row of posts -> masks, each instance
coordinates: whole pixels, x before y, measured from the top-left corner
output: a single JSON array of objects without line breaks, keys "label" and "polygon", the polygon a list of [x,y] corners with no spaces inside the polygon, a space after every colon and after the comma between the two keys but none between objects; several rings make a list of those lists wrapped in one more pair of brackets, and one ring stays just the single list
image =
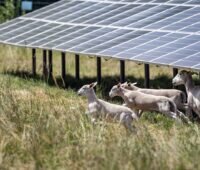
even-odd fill
[{"label": "row of posts", "polygon": [[[53,55],[51,50],[43,50],[43,76],[46,81],[51,80],[53,77]],[[61,54],[61,72],[62,78],[65,82],[66,78],[66,54],[67,53],[63,52]],[[150,79],[149,64],[144,64],[144,74],[145,78],[144,85],[147,89],[148,88],[150,87]],[[75,54],[75,77],[78,81],[80,78],[80,58],[78,54]],[[120,60],[120,82],[125,82],[125,62],[124,60]],[[97,67],[97,81],[100,85],[101,81],[101,58],[99,57],[98,56],[96,61]],[[33,76],[36,76],[36,49],[32,49],[32,72]],[[174,76],[178,73],[178,69],[174,67],[173,72],[173,76]],[[48,51],[48,56],[47,54]]]},{"label": "row of posts", "polygon": [[[43,50],[43,76],[46,81],[51,80],[53,77],[53,55],[52,50]],[[61,71],[62,79],[65,80],[66,80],[66,54],[67,53],[63,52],[61,54]],[[80,79],[80,63],[79,56],[77,53],[75,56],[75,75],[76,79]],[[32,74],[35,78],[36,74],[36,49],[32,49]]]}]

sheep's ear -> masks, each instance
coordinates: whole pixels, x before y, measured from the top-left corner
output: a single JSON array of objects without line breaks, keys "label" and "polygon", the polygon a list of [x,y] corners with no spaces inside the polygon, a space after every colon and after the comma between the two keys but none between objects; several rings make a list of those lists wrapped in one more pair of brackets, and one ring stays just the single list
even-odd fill
[{"label": "sheep's ear", "polygon": [[95,83],[91,83],[89,87],[92,88],[94,88],[97,84],[97,82],[93,82]]},{"label": "sheep's ear", "polygon": [[121,87],[121,83],[118,83],[117,86],[117,88],[120,88]]},{"label": "sheep's ear", "polygon": [[129,83],[127,81],[122,84],[128,85],[127,84]]},{"label": "sheep's ear", "polygon": [[127,83],[127,84],[130,88],[131,84],[131,83]]},{"label": "sheep's ear", "polygon": [[128,82],[125,82],[120,85],[123,87],[128,85]]},{"label": "sheep's ear", "polygon": [[180,75],[186,73],[190,73],[185,70],[181,70],[179,73]]},{"label": "sheep's ear", "polygon": [[137,82],[133,82],[135,83],[132,83],[132,85],[137,85]]}]

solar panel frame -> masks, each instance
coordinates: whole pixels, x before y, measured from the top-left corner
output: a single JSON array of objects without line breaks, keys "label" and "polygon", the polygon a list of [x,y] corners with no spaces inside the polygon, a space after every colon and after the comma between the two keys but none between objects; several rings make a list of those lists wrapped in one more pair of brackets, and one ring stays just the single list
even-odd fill
[{"label": "solar panel frame", "polygon": [[45,37],[41,39],[36,40],[36,41],[29,44],[30,46],[35,48],[39,48],[43,45],[52,41],[56,38],[61,35],[67,31],[70,31],[68,30],[73,29],[74,31],[75,26],[69,25],[62,25],[64,28],[58,32],[55,32],[55,33]]},{"label": "solar panel frame", "polygon": [[[147,27],[152,24],[155,24],[159,19],[159,22],[161,22],[173,16],[179,14],[177,13],[181,13],[185,11],[181,11],[174,13],[173,13],[169,11],[176,10],[177,6],[176,8],[171,8],[162,12],[158,15],[157,14],[153,16],[147,18],[145,22],[143,21],[139,21],[144,25],[140,25],[138,26],[134,25],[135,28],[142,27]],[[134,24],[130,25],[133,26],[133,25]],[[161,27],[157,28],[160,29],[160,28]],[[162,13],[162,18],[161,16]],[[147,20],[148,19],[150,20]]]},{"label": "solar panel frame", "polygon": [[11,31],[17,26],[24,23],[25,22],[35,22],[33,21],[20,20],[22,21],[14,23],[10,25],[8,25],[6,26],[1,29],[0,28],[0,33],[1,35],[0,36],[4,35],[5,34],[6,34]]},{"label": "solar panel frame", "polygon": [[52,28],[40,33],[40,34],[35,35],[26,39],[27,42],[28,40],[27,44],[31,45],[41,41],[44,41],[44,39],[48,39],[47,38],[56,34],[59,32],[64,31],[64,29],[66,29],[70,27],[68,26],[59,25],[56,27]]},{"label": "solar panel frame", "polygon": [[15,19],[11,20],[10,20],[1,24],[0,31],[5,28],[9,26],[14,25],[21,21],[24,21],[18,18]]},{"label": "solar panel frame", "polygon": [[122,25],[122,23],[127,23],[128,21],[128,23],[132,22],[133,18],[133,17],[138,16],[142,14],[145,15],[142,13],[146,12],[147,12],[147,11],[143,11],[148,8],[150,8],[147,10],[150,11],[152,10],[153,7],[153,9],[157,7],[155,5],[151,5],[145,4],[143,5],[141,5],[137,7],[134,11],[135,14],[131,15],[130,16],[118,21],[111,24],[111,25],[115,26],[126,26],[129,24],[124,24]]},{"label": "solar panel frame", "polygon": [[58,18],[62,18],[74,11],[75,11],[75,7],[76,8],[78,4],[75,5],[69,4],[71,6],[69,6],[65,9],[64,10],[60,10],[60,11],[54,14],[50,15],[44,18],[51,20],[56,20]]},{"label": "solar panel frame", "polygon": [[[71,21],[73,23],[84,23],[88,20],[90,20],[94,18],[95,17],[97,17],[101,15],[102,13],[102,15],[108,13],[110,11],[114,10],[117,6],[120,7],[124,6],[125,5],[117,4],[113,4],[105,3],[107,6],[105,8],[99,9],[93,12],[89,13],[86,15],[78,17],[78,18]],[[84,20],[83,19],[83,18],[89,18]]]},{"label": "solar panel frame", "polygon": [[[57,13],[63,12],[63,9],[64,11],[67,7],[67,5],[70,6],[70,4],[76,3],[75,4],[79,5],[83,3],[85,2],[83,1],[77,1],[77,2],[75,1],[71,1],[70,3],[70,0],[68,5],[68,3],[59,5],[60,6],[56,6],[48,10],[44,10],[38,14],[32,16],[32,18],[45,18],[46,16],[50,16],[56,12],[56,13],[59,12]],[[80,4],[77,3],[79,2],[81,2]]]},{"label": "solar panel frame", "polygon": [[61,17],[61,18],[56,20],[56,21],[63,22],[67,22],[69,19],[70,21],[71,22],[81,16],[83,16],[87,15],[87,14],[92,12],[102,7],[99,6],[103,4],[100,3],[94,3],[90,5],[89,6],[85,4],[82,4],[87,6],[86,8],[82,7],[78,7],[83,9],[80,10],[76,9],[71,9],[73,12],[73,10],[77,11],[73,13],[66,16]]},{"label": "solar panel frame", "polygon": [[[162,0],[139,0],[135,1],[125,0],[118,1],[88,0],[63,0],[50,6],[46,7],[41,10],[26,15],[7,23],[0,25],[0,43],[36,48],[41,48],[95,56],[110,57],[126,60],[130,60],[138,62],[150,63],[177,67],[190,68],[200,70],[200,63],[191,61],[188,58],[192,57],[197,59],[199,52],[198,48],[200,44],[199,16],[198,9],[200,9],[200,3],[194,0],[186,1],[166,0],[164,4]],[[27,30],[23,33],[24,28],[29,28],[31,24],[39,22],[44,24],[32,29]],[[146,7],[152,7],[138,13],[134,15],[134,10]],[[168,13],[172,9],[176,10],[174,15]],[[21,24],[30,22],[27,27]],[[139,36],[133,33],[137,33],[145,33]],[[107,30],[107,32],[100,34],[102,30]],[[132,4],[136,9],[131,9]],[[162,14],[167,14],[163,19]],[[124,22],[125,26],[119,25]],[[68,16],[64,14],[68,11]],[[101,10],[106,12],[101,14]],[[141,19],[139,20],[135,17],[137,16]],[[127,31],[127,35],[122,33]],[[178,20],[176,24],[172,23]],[[135,23],[127,23],[133,21]],[[106,20],[103,18],[107,16]],[[198,3],[195,5],[192,3]],[[108,9],[114,9],[108,11]]]},{"label": "solar panel frame", "polygon": [[98,16],[89,20],[84,22],[84,24],[96,24],[102,21],[106,18],[111,18],[117,16],[115,15],[119,15],[122,13],[120,12],[125,13],[127,12],[123,10],[130,10],[132,9],[128,6],[130,5],[124,5],[111,11],[108,11],[108,12]]},{"label": "solar panel frame", "polygon": [[[53,24],[46,24],[41,27],[36,28],[38,29],[31,30],[31,32],[25,32],[27,33],[14,38],[15,40],[20,39],[16,42],[19,44],[24,44],[22,43],[29,44],[30,39],[35,37],[38,36],[36,37],[40,36],[41,38],[41,35],[53,29],[52,28],[52,27],[56,28],[60,26],[61,25],[55,24],[51,23]],[[14,40],[9,40],[6,42],[12,41]]]},{"label": "solar panel frame", "polygon": [[[13,35],[14,36],[11,36],[5,40],[5,42],[9,42],[20,37],[26,36],[28,33],[30,36],[30,33],[33,34],[35,33],[32,33],[40,29],[41,28],[46,28],[44,29],[49,28],[46,26],[53,26],[53,24],[51,24],[44,22],[35,22],[30,25],[26,25],[22,27],[24,28],[20,29],[17,29],[12,31]],[[32,27],[35,26],[34,28],[30,30],[30,27]],[[16,41],[17,44],[20,41]]]}]

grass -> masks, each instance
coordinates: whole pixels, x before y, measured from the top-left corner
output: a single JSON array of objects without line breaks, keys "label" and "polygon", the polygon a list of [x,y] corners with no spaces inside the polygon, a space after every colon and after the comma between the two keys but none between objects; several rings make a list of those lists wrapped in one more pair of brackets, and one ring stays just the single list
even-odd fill
[{"label": "grass", "polygon": [[[175,122],[170,119],[155,113],[144,113],[141,119],[136,125],[139,131],[138,135],[133,135],[127,134],[123,127],[118,125],[104,122],[103,125],[92,126],[85,113],[87,102],[84,97],[78,97],[76,93],[76,89],[86,82],[95,81],[95,62],[94,58],[85,58],[86,56],[81,57],[81,79],[79,83],[73,79],[74,71],[74,60],[73,56],[68,55],[67,59],[68,85],[68,89],[59,88],[58,83],[50,86],[43,82],[41,76],[41,51],[38,52],[38,75],[37,79],[33,79],[29,74],[31,66],[31,51],[28,49],[20,49],[13,47],[1,45],[0,50],[0,112],[0,169],[62,169],[101,169],[115,170],[120,169],[133,169],[137,170],[144,169],[152,170],[157,169],[176,169],[180,170],[185,169],[200,169],[199,157],[200,153],[200,129],[198,124],[186,125],[181,123]],[[119,79],[119,63],[113,60],[103,61],[102,69],[104,77],[102,86],[97,91],[99,96],[108,99],[107,92],[112,85]],[[151,66],[151,86],[156,87],[170,87],[171,77],[171,70],[167,68]],[[127,63],[126,72],[128,79],[133,81],[137,80],[143,86],[143,67],[131,62]],[[54,72],[55,80],[59,80],[60,68],[60,53],[54,53]]]}]

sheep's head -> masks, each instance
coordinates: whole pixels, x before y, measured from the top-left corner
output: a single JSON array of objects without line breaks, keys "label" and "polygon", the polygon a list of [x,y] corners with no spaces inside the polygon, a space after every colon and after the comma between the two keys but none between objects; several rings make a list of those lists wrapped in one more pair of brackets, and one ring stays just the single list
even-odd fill
[{"label": "sheep's head", "polygon": [[109,93],[109,96],[112,98],[116,96],[120,96],[119,95],[121,91],[121,84],[120,83],[116,85],[112,87],[112,88]]},{"label": "sheep's head", "polygon": [[95,82],[90,84],[84,85],[78,90],[78,95],[86,96],[92,92],[94,87],[97,85],[97,82]]},{"label": "sheep's head", "polygon": [[185,84],[188,79],[191,79],[193,74],[197,74],[197,73],[184,70],[181,71],[174,77],[172,81],[173,85],[177,86],[180,85]]},{"label": "sheep's head", "polygon": [[122,87],[129,90],[136,90],[138,88],[135,86],[137,83],[138,82],[132,83],[124,82],[126,83],[121,84],[121,88]]}]

